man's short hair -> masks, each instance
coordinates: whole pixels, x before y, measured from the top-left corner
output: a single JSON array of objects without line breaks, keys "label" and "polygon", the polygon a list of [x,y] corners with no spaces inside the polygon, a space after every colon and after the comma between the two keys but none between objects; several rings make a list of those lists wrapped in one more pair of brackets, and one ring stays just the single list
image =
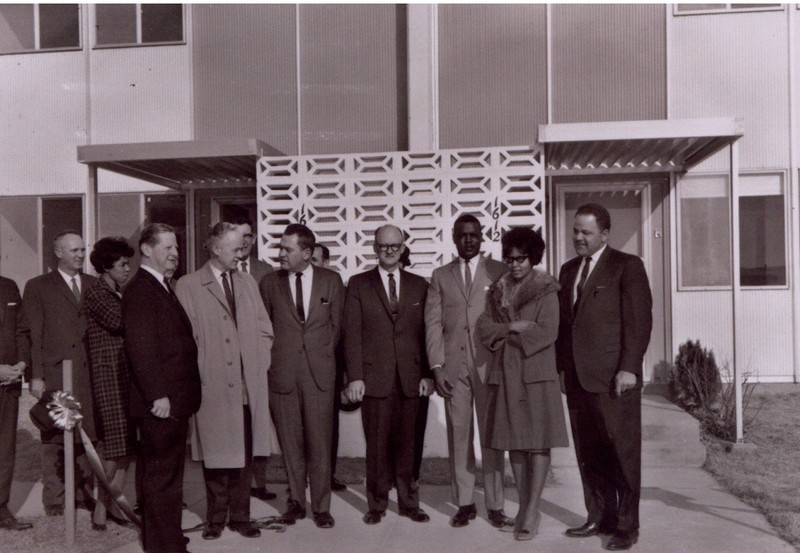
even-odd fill
[{"label": "man's short hair", "polygon": [[594,216],[601,232],[604,230],[611,230],[611,218],[607,209],[602,205],[594,203],[589,203],[583,205],[578,208],[575,215],[577,216],[582,215],[590,215]]},{"label": "man's short hair", "polygon": [[226,222],[230,224],[238,226],[241,225],[246,225],[250,226],[251,230],[254,230],[252,220],[248,216],[244,215],[236,215],[226,219],[225,223]]},{"label": "man's short hair", "polygon": [[391,228],[395,229],[400,232],[402,242],[405,243],[406,237],[405,232],[401,229],[395,225],[391,224],[384,224],[375,229],[373,239],[375,244],[377,242],[377,238],[379,233],[384,229]]},{"label": "man's short hair", "polygon": [[298,223],[292,223],[286,227],[283,233],[284,236],[293,235],[298,236],[298,244],[301,249],[310,249],[312,252],[316,244],[314,233],[305,225]]},{"label": "man's short hair", "polygon": [[214,246],[219,243],[226,233],[236,231],[236,223],[228,222],[220,222],[212,226],[208,239],[206,240],[205,247],[210,254]]},{"label": "man's short hair", "polygon": [[315,248],[320,248],[322,253],[322,259],[326,261],[330,260],[330,251],[328,247],[322,244],[315,244]]},{"label": "man's short hair", "polygon": [[175,234],[175,229],[169,225],[161,223],[150,223],[144,227],[138,242],[139,251],[143,254],[142,245],[146,244],[152,247],[157,246],[159,239],[159,235],[165,233],[171,233]]},{"label": "man's short hair", "polygon": [[56,236],[53,241],[54,247],[58,247],[58,242],[59,244],[60,239],[67,235],[74,235],[82,237],[81,232],[73,229],[62,229]]},{"label": "man's short hair", "polygon": [[474,224],[481,228],[483,228],[478,218],[472,214],[466,213],[459,216],[455,221],[453,227],[454,227],[460,224]]}]

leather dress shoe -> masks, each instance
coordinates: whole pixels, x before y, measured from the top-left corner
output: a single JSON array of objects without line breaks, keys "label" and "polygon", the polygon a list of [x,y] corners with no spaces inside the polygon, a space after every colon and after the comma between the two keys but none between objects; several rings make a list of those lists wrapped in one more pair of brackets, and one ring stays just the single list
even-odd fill
[{"label": "leather dress shoe", "polygon": [[332,477],[331,480],[331,487],[332,491],[343,491],[347,489],[347,486],[334,477]]},{"label": "leather dress shoe", "polygon": [[607,544],[606,548],[611,551],[626,550],[630,549],[638,540],[638,530],[634,530],[632,531],[616,531]]},{"label": "leather dress shoe", "polygon": [[223,530],[223,526],[218,524],[206,524],[202,532],[202,538],[206,540],[214,540],[220,538]]},{"label": "leather dress shoe", "polygon": [[512,527],[516,524],[513,518],[507,517],[502,509],[496,510],[488,509],[488,519],[491,525],[497,528]]},{"label": "leather dress shoe", "polygon": [[18,521],[15,517],[9,516],[0,520],[0,529],[13,530],[26,530],[31,528],[34,526],[30,523]]},{"label": "leather dress shoe", "polygon": [[250,493],[251,497],[257,498],[263,501],[268,501],[273,500],[277,498],[277,494],[273,492],[270,492],[267,488],[263,487],[257,488],[251,488]]},{"label": "leather dress shoe", "polygon": [[401,509],[399,512],[400,515],[408,518],[415,522],[428,522],[430,519],[428,515],[421,509],[418,506],[417,508],[405,509]]},{"label": "leather dress shoe", "polygon": [[363,517],[363,522],[370,525],[378,524],[385,515],[385,511],[369,510]]},{"label": "leather dress shoe", "polygon": [[601,525],[595,522],[587,521],[582,526],[569,528],[565,532],[566,537],[582,538],[594,536],[601,533]]},{"label": "leather dress shoe", "polygon": [[306,518],[306,512],[304,507],[302,507],[298,501],[289,499],[287,503],[287,511],[282,514],[279,521],[292,526],[298,520]]},{"label": "leather dress shoe", "polygon": [[470,520],[476,519],[477,511],[475,504],[469,504],[471,505],[460,506],[456,514],[451,518],[450,525],[454,527],[462,527],[468,525]]},{"label": "leather dress shoe", "polygon": [[232,521],[227,525],[231,530],[238,533],[244,537],[251,538],[256,538],[261,536],[261,531],[250,521]]},{"label": "leather dress shoe", "polygon": [[334,519],[330,513],[326,511],[327,512],[314,513],[313,518],[315,523],[318,528],[330,528],[334,527],[335,523]]}]

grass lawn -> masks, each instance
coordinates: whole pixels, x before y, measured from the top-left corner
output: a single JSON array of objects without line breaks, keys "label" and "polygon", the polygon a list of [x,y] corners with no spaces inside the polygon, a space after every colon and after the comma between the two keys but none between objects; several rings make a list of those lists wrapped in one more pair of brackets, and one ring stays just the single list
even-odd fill
[{"label": "grass lawn", "polygon": [[707,440],[707,457],[705,468],[727,489],[746,503],[760,510],[780,535],[800,551],[800,454],[800,385],[788,384],[757,385],[749,406],[751,410],[760,408],[760,412],[745,436],[745,441],[757,445],[755,449],[726,451],[722,444]]}]

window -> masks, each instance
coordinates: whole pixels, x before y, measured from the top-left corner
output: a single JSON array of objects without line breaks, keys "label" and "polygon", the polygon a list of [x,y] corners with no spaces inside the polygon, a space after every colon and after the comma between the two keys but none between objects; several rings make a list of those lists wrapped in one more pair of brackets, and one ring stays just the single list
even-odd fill
[{"label": "window", "polygon": [[41,202],[42,216],[42,249],[44,272],[49,272],[57,268],[58,262],[52,247],[55,237],[65,230],[73,230],[83,235],[83,199],[79,196],[72,196],[68,197],[43,197]]},{"label": "window", "polygon": [[740,219],[740,282],[742,287],[786,286],[788,282],[787,270],[786,231],[786,219],[783,177],[782,173],[756,174],[742,175],[740,181],[739,213]]},{"label": "window", "polygon": [[67,50],[80,48],[80,9],[78,4],[0,4],[0,53],[16,53],[46,50]]},{"label": "window", "polygon": [[784,5],[776,3],[721,3],[717,4],[675,4],[673,13],[676,15],[692,15],[716,13],[730,13],[760,11],[770,11],[783,10]]},{"label": "window", "polygon": [[95,45],[99,47],[182,43],[184,39],[184,12],[182,4],[96,4],[95,9],[95,26],[96,30]]},{"label": "window", "polygon": [[[678,185],[679,289],[730,289],[729,179],[727,175],[703,175],[684,178]],[[786,287],[788,282],[784,180],[782,173],[755,173],[740,175],[739,194],[739,280],[741,287]]]}]

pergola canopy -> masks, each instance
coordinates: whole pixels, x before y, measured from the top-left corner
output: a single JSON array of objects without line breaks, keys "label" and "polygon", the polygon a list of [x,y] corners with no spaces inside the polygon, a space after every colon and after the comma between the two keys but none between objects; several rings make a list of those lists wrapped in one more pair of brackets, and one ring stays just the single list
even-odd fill
[{"label": "pergola canopy", "polygon": [[540,125],[538,139],[544,149],[547,175],[561,175],[670,172],[683,173],[715,153],[742,137],[744,133],[741,121],[733,118],[706,118],[702,119],[633,121],[556,124]]},{"label": "pergola canopy", "polygon": [[283,153],[260,140],[251,138],[211,141],[185,141],[78,146],[78,161],[96,167],[178,190],[227,186],[255,186],[257,160],[262,156],[279,156]]}]

